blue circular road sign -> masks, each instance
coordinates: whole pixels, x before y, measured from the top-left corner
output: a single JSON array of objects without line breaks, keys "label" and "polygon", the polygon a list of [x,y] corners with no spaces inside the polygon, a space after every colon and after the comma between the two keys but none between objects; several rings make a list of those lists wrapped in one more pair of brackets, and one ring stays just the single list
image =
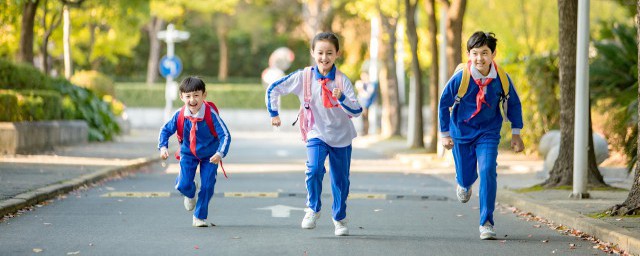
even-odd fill
[{"label": "blue circular road sign", "polygon": [[180,60],[177,56],[170,57],[164,56],[160,61],[159,70],[160,74],[164,77],[170,76],[174,78],[175,78],[180,75],[180,74],[182,70],[182,64]]}]

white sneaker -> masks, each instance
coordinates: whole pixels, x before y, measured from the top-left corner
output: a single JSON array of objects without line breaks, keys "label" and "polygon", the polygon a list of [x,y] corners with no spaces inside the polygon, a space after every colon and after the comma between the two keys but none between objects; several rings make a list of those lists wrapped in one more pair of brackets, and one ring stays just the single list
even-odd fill
[{"label": "white sneaker", "polygon": [[346,225],[346,219],[344,219],[340,221],[333,220],[334,225],[335,227],[334,234],[337,236],[345,236],[349,234],[348,229]]},{"label": "white sneaker", "polygon": [[459,185],[457,185],[457,190],[456,188],[457,196],[458,200],[462,203],[464,203],[468,202],[472,194],[472,188],[470,187],[469,189],[465,189]]},{"label": "white sneaker", "polygon": [[301,226],[304,229],[312,229],[316,227],[316,222],[319,218],[320,216],[320,212],[315,212],[311,209],[306,207],[305,211],[306,213],[302,221]]},{"label": "white sneaker", "polygon": [[496,239],[496,233],[494,227],[487,220],[484,225],[479,227],[480,237],[480,239],[485,240],[492,240]]},{"label": "white sneaker", "polygon": [[189,198],[185,196],[184,197],[184,205],[186,210],[189,211],[193,211],[195,207],[197,200],[197,196],[200,184],[196,181],[195,183],[196,187],[196,192],[193,198]]},{"label": "white sneaker", "polygon": [[197,227],[207,227],[208,225],[205,220],[201,219],[196,218],[198,217],[193,216],[193,221],[192,226]]}]

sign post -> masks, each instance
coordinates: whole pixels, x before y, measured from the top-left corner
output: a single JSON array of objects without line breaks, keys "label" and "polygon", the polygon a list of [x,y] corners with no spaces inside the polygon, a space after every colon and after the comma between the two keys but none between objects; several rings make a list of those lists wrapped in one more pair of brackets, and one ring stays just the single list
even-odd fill
[{"label": "sign post", "polygon": [[177,88],[177,84],[173,79],[179,76],[182,70],[182,64],[179,58],[175,54],[175,43],[183,41],[188,39],[190,35],[189,32],[183,31],[175,30],[173,24],[169,24],[166,30],[158,32],[157,38],[166,42],[167,46],[167,55],[162,58],[159,64],[159,71],[162,76],[166,78],[165,97],[166,102],[164,112],[164,122],[168,122],[171,117],[172,101],[176,99],[178,95]]}]

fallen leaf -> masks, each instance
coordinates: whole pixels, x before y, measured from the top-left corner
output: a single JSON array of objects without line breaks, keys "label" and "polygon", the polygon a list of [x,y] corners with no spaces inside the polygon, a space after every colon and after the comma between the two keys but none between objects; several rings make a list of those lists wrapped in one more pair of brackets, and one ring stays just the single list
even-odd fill
[{"label": "fallen leaf", "polygon": [[533,225],[533,227],[538,228],[539,228],[542,226],[538,224],[537,225]]},{"label": "fallen leaf", "polygon": [[575,249],[576,247],[576,245],[572,243],[569,244],[570,249]]},{"label": "fallen leaf", "polygon": [[195,245],[197,246],[194,246],[194,249],[199,249],[199,246]]},{"label": "fallen leaf", "polygon": [[232,239],[239,239],[242,237],[238,236],[234,236],[236,237],[232,237]]},{"label": "fallen leaf", "polygon": [[45,225],[51,225],[51,223],[42,223]]},{"label": "fallen leaf", "polygon": [[530,234],[527,236],[530,238],[533,236]]},{"label": "fallen leaf", "polygon": [[463,217],[465,215],[459,214],[455,215],[458,217]]},{"label": "fallen leaf", "polygon": [[80,253],[80,251],[77,251],[73,252],[68,252],[67,255],[76,255]]},{"label": "fallen leaf", "polygon": [[618,221],[621,221],[623,219],[620,218],[618,218],[614,220]]},{"label": "fallen leaf", "polygon": [[94,244],[93,243],[89,243],[89,246],[94,246]]},{"label": "fallen leaf", "polygon": [[33,252],[38,253],[39,253],[43,251],[43,249],[39,248],[33,248]]},{"label": "fallen leaf", "polygon": [[471,208],[475,210],[479,209],[479,207],[475,206]]},{"label": "fallen leaf", "polygon": [[542,240],[543,243],[548,243],[550,241],[548,240]]},{"label": "fallen leaf", "polygon": [[382,209],[374,209],[374,212],[378,212],[383,210]]}]

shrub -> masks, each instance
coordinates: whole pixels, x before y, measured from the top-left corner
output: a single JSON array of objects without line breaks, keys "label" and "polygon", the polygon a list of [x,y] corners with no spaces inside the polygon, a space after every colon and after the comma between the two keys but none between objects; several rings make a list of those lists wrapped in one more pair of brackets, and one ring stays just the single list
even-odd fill
[{"label": "shrub", "polygon": [[97,71],[91,70],[86,71],[80,71],[75,73],[71,79],[71,82],[76,85],[81,87],[86,88],[94,92],[97,96],[101,98],[106,95],[114,95],[114,84],[112,80],[107,76]]},{"label": "shrub", "polygon": [[45,75],[33,66],[25,64],[15,64],[5,59],[0,59],[0,89],[51,89],[51,87],[46,75]]},{"label": "shrub", "polygon": [[28,121],[51,120],[61,119],[62,115],[62,98],[59,93],[52,90],[18,90],[19,97],[18,103],[23,121]]},{"label": "shrub", "polygon": [[16,92],[11,90],[0,90],[0,121],[11,122],[19,120],[20,116],[18,104],[18,97]]}]

